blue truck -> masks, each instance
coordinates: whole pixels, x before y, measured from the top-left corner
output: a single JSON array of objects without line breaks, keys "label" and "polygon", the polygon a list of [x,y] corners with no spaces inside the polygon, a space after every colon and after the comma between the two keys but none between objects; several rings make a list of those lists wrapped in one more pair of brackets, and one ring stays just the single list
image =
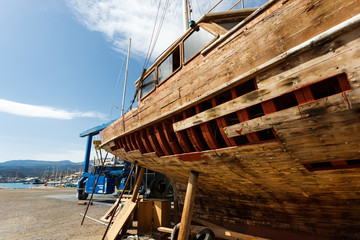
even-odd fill
[{"label": "blue truck", "polygon": [[[77,188],[77,196],[79,200],[86,200],[89,194],[91,194],[94,188],[96,180],[99,178],[94,194],[112,194],[118,191],[118,192],[123,191],[125,181],[130,171],[130,163],[125,161],[114,158],[111,164],[106,164],[104,165],[100,175],[101,164],[94,165],[93,171],[89,171],[91,149],[93,144],[92,140],[95,135],[100,134],[98,133],[114,121],[95,127],[81,133],[80,132],[80,137],[87,137],[87,143],[82,178],[78,181]],[[93,141],[97,144],[98,141]]]},{"label": "blue truck", "polygon": [[[130,172],[131,165],[130,163],[120,159],[114,158],[111,164],[106,163],[103,167],[100,175],[101,164],[94,164],[93,171],[89,171],[91,149],[93,144],[93,136],[98,135],[98,133],[109,125],[114,121],[95,127],[81,133],[80,132],[80,137],[87,137],[87,143],[82,178],[78,181],[77,188],[77,196],[79,200],[86,200],[89,194],[91,194],[94,188],[96,180],[99,178],[94,194],[108,194],[121,193],[121,191],[125,191],[125,193],[131,193],[132,189],[132,184],[135,180],[133,175],[130,180],[130,183],[127,189],[124,189],[125,182]],[[144,194],[149,198],[162,198],[173,199],[173,190],[171,184],[163,174],[157,173],[147,169],[140,190],[140,194]],[[95,145],[99,145],[99,141],[94,141]]]}]

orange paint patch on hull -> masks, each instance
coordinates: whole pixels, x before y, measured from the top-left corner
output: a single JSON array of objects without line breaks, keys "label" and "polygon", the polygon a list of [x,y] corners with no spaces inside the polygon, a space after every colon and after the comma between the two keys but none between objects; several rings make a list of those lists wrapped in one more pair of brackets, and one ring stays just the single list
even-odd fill
[{"label": "orange paint patch on hull", "polygon": [[208,159],[210,158],[202,153],[197,152],[193,153],[189,153],[185,154],[177,155],[178,159],[182,161],[188,162],[191,161],[189,162],[199,161],[210,160]]}]

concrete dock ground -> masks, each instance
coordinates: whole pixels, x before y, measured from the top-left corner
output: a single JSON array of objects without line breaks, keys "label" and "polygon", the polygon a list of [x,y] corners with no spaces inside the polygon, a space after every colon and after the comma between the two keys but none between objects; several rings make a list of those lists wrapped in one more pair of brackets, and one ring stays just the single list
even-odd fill
[{"label": "concrete dock ground", "polygon": [[[75,189],[54,188],[40,189],[42,188],[24,189],[14,189],[0,188],[0,239],[36,240],[65,239],[72,239],[97,240],[101,239],[106,228],[106,226],[86,218],[83,225],[80,225],[82,218],[80,214],[85,212],[86,205],[78,205],[78,201]],[[116,199],[111,196],[96,196],[93,204],[89,209],[87,215],[96,219],[100,219],[112,205]]]},{"label": "concrete dock ground", "polygon": [[[0,187],[0,240],[69,240],[101,240],[107,226],[86,218],[83,225],[80,225],[82,218],[80,214],[85,212],[86,205],[78,205],[79,200],[76,197],[76,190],[67,188],[37,187],[30,189],[9,189]],[[323,240],[332,239],[325,237],[302,233],[283,231],[258,227],[244,226],[234,231],[242,233],[272,239],[285,240],[292,239]],[[94,202],[89,209],[87,215],[95,219],[100,219],[114,203],[116,198],[111,195],[95,195]],[[127,239],[154,240],[151,236],[135,236],[137,231],[129,230]]]}]

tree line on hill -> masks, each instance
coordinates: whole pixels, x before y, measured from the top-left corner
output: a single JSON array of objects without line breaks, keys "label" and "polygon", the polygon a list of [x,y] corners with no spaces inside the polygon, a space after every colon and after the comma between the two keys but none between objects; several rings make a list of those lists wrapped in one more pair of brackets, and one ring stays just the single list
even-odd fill
[{"label": "tree line on hill", "polygon": [[82,171],[83,163],[75,163],[68,160],[56,161],[51,161],[29,160],[11,160],[1,163],[0,164],[0,175],[4,178],[15,178],[38,177],[40,178],[45,176],[46,177],[56,174],[67,173],[67,174]]}]

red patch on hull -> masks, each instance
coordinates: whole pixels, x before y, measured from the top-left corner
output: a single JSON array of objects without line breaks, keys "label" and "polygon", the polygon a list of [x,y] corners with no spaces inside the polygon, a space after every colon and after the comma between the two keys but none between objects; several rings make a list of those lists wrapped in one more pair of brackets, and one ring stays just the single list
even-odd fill
[{"label": "red patch on hull", "polygon": [[240,135],[242,135],[242,130],[244,129],[239,129],[241,130],[236,130],[236,132]]},{"label": "red patch on hull", "polygon": [[179,160],[187,162],[190,161],[190,162],[197,161],[208,160],[209,158],[208,156],[204,155],[203,154],[203,153],[196,152],[194,153],[190,153],[178,155],[177,156]]}]

